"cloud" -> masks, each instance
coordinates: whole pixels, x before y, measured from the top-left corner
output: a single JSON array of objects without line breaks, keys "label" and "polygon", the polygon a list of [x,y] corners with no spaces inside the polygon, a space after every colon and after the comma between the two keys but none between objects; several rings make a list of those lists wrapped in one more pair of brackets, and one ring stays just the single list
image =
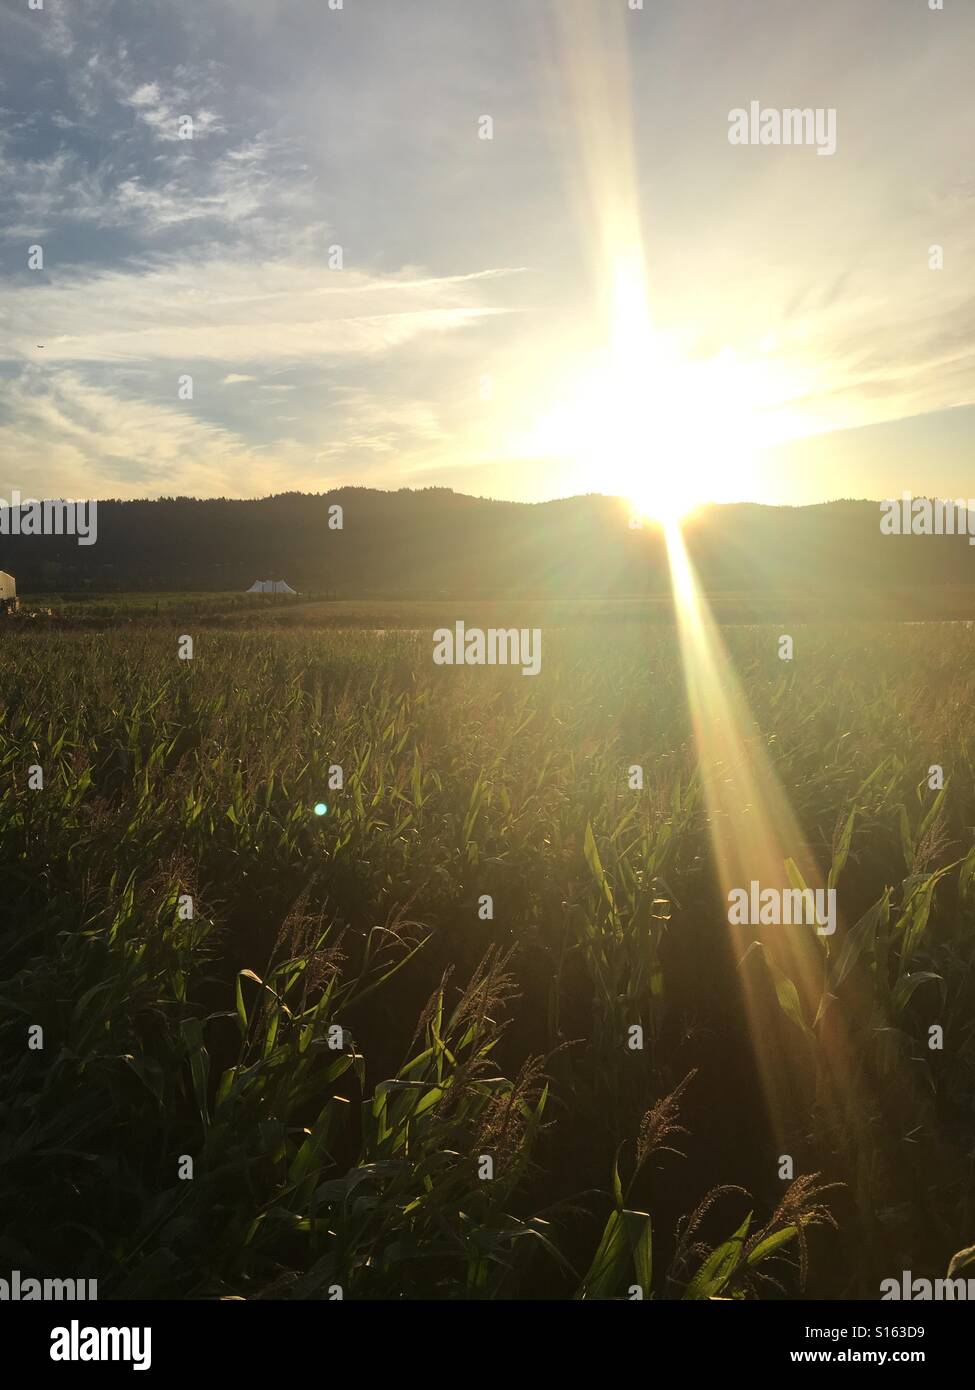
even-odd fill
[{"label": "cloud", "polygon": [[281,440],[269,449],[258,449],[234,432],[202,421],[188,407],[152,403],[93,386],[76,373],[68,371],[51,378],[34,368],[6,386],[0,438],[0,473],[7,495],[13,487],[34,496],[129,497],[164,494],[252,496],[302,486],[310,490],[321,485],[304,447],[295,440]]},{"label": "cloud", "polygon": [[138,107],[152,107],[158,105],[160,96],[160,90],[157,83],[145,83],[132,92],[128,99],[129,104]]},{"label": "cloud", "polygon": [[389,351],[424,336],[463,328],[503,310],[485,301],[484,293],[502,271],[438,278],[409,273],[382,276],[354,270],[329,271],[323,261],[221,259],[213,254],[193,260],[166,260],[120,271],[53,273],[47,284],[20,284],[7,290],[0,360],[33,359],[36,341],[45,341],[49,362],[177,362],[262,363],[370,355]]},{"label": "cloud", "polygon": [[229,228],[228,242],[269,240],[282,216],[302,217],[310,206],[310,189],[295,178],[294,157],[286,146],[266,135],[256,135],[216,155],[204,154],[195,141],[179,142],[179,152],[151,162],[136,151],[109,148],[110,153],[93,165],[76,150],[64,145],[41,157],[17,159],[10,137],[0,134],[0,202],[6,210],[2,232],[6,238],[43,236],[75,223],[102,229],[126,229],[147,242],[189,224]]},{"label": "cloud", "polygon": [[354,389],[339,394],[344,412],[349,421],[339,438],[321,448],[316,454],[316,461],[336,466],[353,463],[361,470],[378,458],[401,457],[401,468],[408,470],[410,466],[409,456],[424,446],[440,446],[450,438],[442,425],[437,411],[428,403],[381,399],[362,390]]},{"label": "cloud", "polygon": [[[457,355],[443,340],[503,313],[492,300],[506,273],[497,271],[437,278],[412,268],[395,275],[328,270],[318,261],[225,259],[214,254],[193,264],[169,259],[89,276],[80,272],[52,276],[48,284],[18,284],[7,293],[0,347],[0,466],[11,485],[35,494],[140,496],[160,492],[245,496],[371,477],[381,482],[380,468],[405,478],[454,446],[435,396],[449,387]],[[431,395],[419,400],[396,377],[398,350],[408,345],[410,365]],[[293,380],[262,380],[259,394],[219,390],[289,373]],[[194,399],[178,400],[179,379],[188,373],[194,379]],[[283,417],[275,407],[287,402],[293,412]],[[341,385],[351,372],[359,378],[356,385]]]},{"label": "cloud", "polygon": [[[123,104],[133,109],[137,117],[161,141],[172,141],[205,138],[206,136],[226,133],[226,127],[214,111],[194,105],[199,98],[197,93],[182,85],[174,85],[164,95],[158,82],[145,82],[120,98]],[[189,118],[191,134],[187,136],[186,119]]]}]

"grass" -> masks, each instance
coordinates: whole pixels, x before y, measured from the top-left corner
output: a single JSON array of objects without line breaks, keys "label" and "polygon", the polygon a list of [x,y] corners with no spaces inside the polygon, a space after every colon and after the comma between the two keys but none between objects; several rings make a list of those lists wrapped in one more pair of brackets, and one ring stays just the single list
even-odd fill
[{"label": "grass", "polygon": [[[486,594],[461,601],[449,596],[343,598],[305,591],[296,596],[247,594],[237,591],[184,591],[133,593],[104,592],[20,594],[24,611],[52,609],[53,625],[61,627],[164,626],[191,621],[243,629],[259,624],[316,629],[429,630],[464,619],[468,626],[502,626],[589,629],[596,624],[651,627],[673,624],[673,605],[669,587],[663,577],[659,592],[638,596],[560,599]],[[707,595],[717,620],[723,624],[809,623],[818,619],[842,623],[854,616],[876,622],[975,620],[975,586],[940,586],[888,589],[863,587],[852,593],[838,587],[826,590],[716,590]]]},{"label": "grass", "polygon": [[[542,674],[433,667],[428,634],[289,631],[253,620],[246,630],[199,629],[193,661],[177,661],[175,635],[163,625],[94,632],[49,629],[8,636],[0,672],[0,857],[5,911],[0,947],[0,1041],[6,1085],[0,1101],[0,1262],[29,1273],[97,1277],[100,1296],[497,1297],[877,1297],[880,1280],[907,1268],[939,1277],[973,1232],[971,1165],[975,1146],[975,940],[971,702],[975,659],[957,628],[803,628],[794,663],[777,661],[777,629],[738,628],[728,642],[769,756],[824,870],[835,868],[845,926],[824,948],[822,990],[853,1036],[859,1111],[840,1126],[822,1103],[830,1008],[806,1019],[755,957],[740,966],[729,946],[674,634],[627,625],[546,631]],[[751,1049],[781,1052],[791,1069],[791,1112],[781,1117],[796,1176],[784,1179]],[[782,1035],[751,1038],[738,987],[745,969],[781,1007]],[[934,762],[949,778],[943,795],[926,786]],[[645,789],[630,791],[625,770],[639,762]]]}]

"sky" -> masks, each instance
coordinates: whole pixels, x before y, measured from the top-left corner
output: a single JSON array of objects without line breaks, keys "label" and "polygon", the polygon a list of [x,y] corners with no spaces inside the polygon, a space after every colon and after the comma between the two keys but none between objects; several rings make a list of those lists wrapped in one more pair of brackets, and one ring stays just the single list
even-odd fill
[{"label": "sky", "polygon": [[[966,0],[815,0],[582,0],[342,0],[194,0],[0,0],[0,496],[260,496],[357,484],[383,488],[447,486],[466,493],[531,502],[596,490],[650,499],[683,487],[691,500],[803,503],[913,493],[973,496],[969,442],[975,422],[975,174],[972,163],[975,8]],[[814,145],[731,144],[729,113],[749,106],[835,110],[835,152],[822,156]],[[943,247],[943,269],[932,269],[931,246]]]}]

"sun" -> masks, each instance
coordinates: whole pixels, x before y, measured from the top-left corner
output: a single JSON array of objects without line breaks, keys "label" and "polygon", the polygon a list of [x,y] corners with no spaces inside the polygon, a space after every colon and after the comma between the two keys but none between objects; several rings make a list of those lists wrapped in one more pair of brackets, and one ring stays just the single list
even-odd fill
[{"label": "sun", "polygon": [[523,456],[561,458],[570,474],[567,483],[575,492],[597,492],[623,497],[640,517],[664,524],[679,522],[706,503],[734,499],[751,474],[753,433],[745,417],[731,363],[684,363],[662,342],[631,351],[602,351],[574,376],[563,396],[539,415],[529,436],[518,443]]},{"label": "sun", "polygon": [[732,500],[747,494],[752,481],[761,402],[769,395],[760,364],[741,361],[729,347],[709,355],[687,352],[651,324],[641,258],[635,254],[616,260],[609,282],[607,339],[569,378],[556,401],[538,415],[533,428],[517,445],[522,456],[561,458],[571,474],[566,483],[578,492],[596,491],[624,497],[639,516],[667,525],[677,523],[705,503]]}]

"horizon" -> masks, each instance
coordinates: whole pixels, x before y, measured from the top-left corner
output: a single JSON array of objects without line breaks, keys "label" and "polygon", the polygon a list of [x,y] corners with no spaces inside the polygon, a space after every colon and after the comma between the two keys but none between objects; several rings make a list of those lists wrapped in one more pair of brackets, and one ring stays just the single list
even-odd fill
[{"label": "horizon", "polygon": [[[367,492],[393,496],[405,493],[416,495],[447,493],[466,500],[527,507],[537,507],[577,501],[595,500],[622,504],[632,510],[633,499],[624,495],[591,491],[532,500],[468,493],[446,484],[404,485],[386,488],[369,484],[347,483],[319,492],[296,489],[246,497],[227,494],[205,495],[161,493],[155,496],[105,497],[79,499],[50,495],[39,497],[26,496],[17,489],[12,489],[10,499],[0,495],[0,509],[5,510],[42,503],[83,501],[100,505],[169,502],[265,502],[288,498],[324,499],[346,492]],[[906,492],[899,497],[876,498],[858,497],[835,497],[809,502],[785,503],[746,499],[703,502],[688,510],[682,522],[691,523],[705,511],[740,507],[759,507],[770,510],[806,510],[811,508],[850,505],[882,506],[890,502],[925,501],[975,508],[975,499],[930,493]],[[648,524],[666,525],[665,519],[642,513],[641,519]]]}]

